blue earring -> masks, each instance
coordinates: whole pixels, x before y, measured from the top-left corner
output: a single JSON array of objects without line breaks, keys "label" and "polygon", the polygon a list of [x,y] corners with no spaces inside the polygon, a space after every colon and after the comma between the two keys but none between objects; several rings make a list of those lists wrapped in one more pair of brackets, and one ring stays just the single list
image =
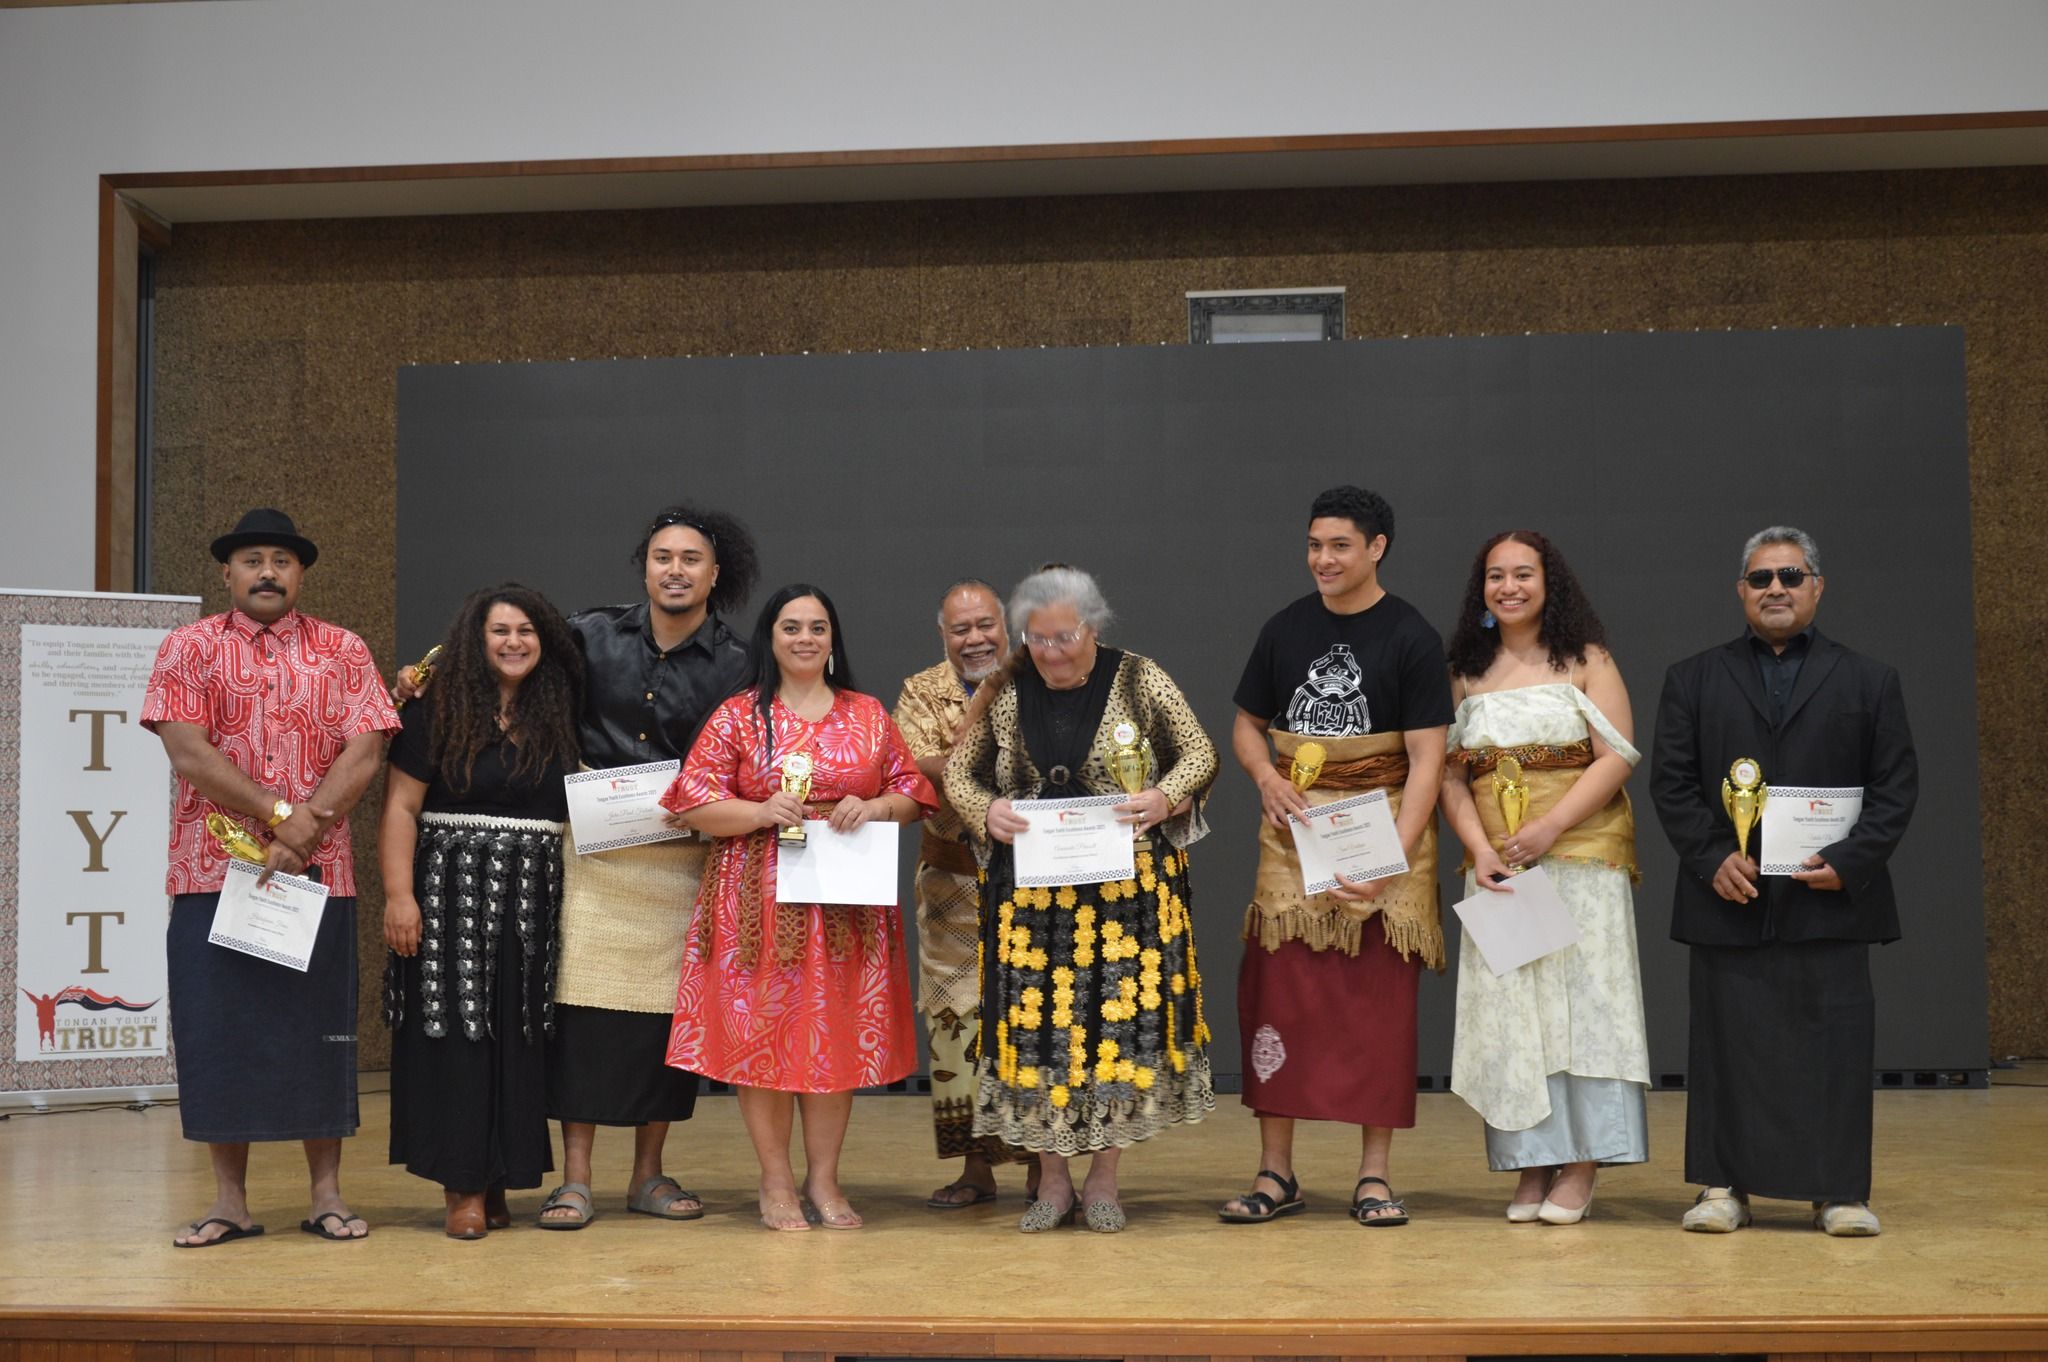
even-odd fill
[{"label": "blue earring", "polygon": [[1479,624],[1481,628],[1490,630],[1496,628],[1497,622],[1494,615],[1489,608],[1480,617]]}]

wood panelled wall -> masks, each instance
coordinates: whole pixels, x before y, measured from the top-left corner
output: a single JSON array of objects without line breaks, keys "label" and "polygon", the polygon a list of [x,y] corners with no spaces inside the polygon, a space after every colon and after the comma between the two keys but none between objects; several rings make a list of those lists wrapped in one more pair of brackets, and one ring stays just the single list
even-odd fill
[{"label": "wood panelled wall", "polygon": [[[1991,1039],[1996,1053],[2048,1054],[2048,897],[2029,853],[2048,840],[2048,804],[2035,791],[2048,762],[2048,730],[2034,714],[2033,667],[2043,652],[2048,576],[2033,570],[2048,493],[2048,168],[892,203],[180,226],[159,261],[153,587],[224,599],[204,546],[250,504],[286,505],[324,549],[306,605],[362,632],[388,669],[393,649],[395,370],[407,362],[1165,342],[1185,338],[1184,290],[1344,284],[1351,336],[1958,323],[1966,327]],[[381,899],[372,856],[362,853],[364,961],[376,961]],[[381,1064],[382,1027],[364,1026],[364,1065]],[[359,846],[368,848],[374,809],[358,813]],[[375,969],[364,970],[365,1007],[375,998]]]}]

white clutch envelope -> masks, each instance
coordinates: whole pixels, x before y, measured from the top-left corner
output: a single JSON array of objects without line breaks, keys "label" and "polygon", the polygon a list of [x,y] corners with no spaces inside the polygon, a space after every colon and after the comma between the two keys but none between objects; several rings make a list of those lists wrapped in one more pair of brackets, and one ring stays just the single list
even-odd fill
[{"label": "white clutch envelope", "polygon": [[1452,907],[1496,978],[1580,941],[1580,932],[1567,906],[1563,903],[1543,867],[1538,866],[1514,875],[1510,880],[1511,894],[1482,890]]},{"label": "white clutch envelope", "polygon": [[898,824],[893,822],[868,822],[851,833],[836,833],[825,819],[805,820],[806,843],[793,845],[777,842],[777,902],[870,906],[891,905],[898,903]]}]

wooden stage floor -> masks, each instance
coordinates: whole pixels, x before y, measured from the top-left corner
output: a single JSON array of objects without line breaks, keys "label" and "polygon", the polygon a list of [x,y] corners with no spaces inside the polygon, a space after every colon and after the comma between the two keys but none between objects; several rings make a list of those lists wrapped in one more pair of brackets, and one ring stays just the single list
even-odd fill
[{"label": "wooden stage floor", "polygon": [[1604,1173],[1593,1216],[1580,1227],[1508,1226],[1500,1214],[1513,1179],[1485,1171],[1477,1119],[1453,1096],[1424,1095],[1418,1129],[1397,1139],[1394,1174],[1416,1220],[1408,1229],[1366,1231],[1345,1217],[1356,1143],[1342,1128],[1303,1126],[1299,1160],[1311,1213],[1268,1226],[1222,1226],[1212,1210],[1254,1171],[1256,1124],[1232,1095],[1204,1125],[1170,1131],[1126,1156],[1127,1233],[1016,1233],[1023,1201],[1012,1169],[998,1203],[950,1214],[925,1210],[922,1197],[948,1174],[931,1156],[927,1102],[897,1095],[859,1100],[846,1155],[847,1185],[869,1226],[854,1233],[768,1234],[755,1220],[752,1159],[731,1097],[707,1097],[670,1139],[670,1166],[711,1208],[705,1220],[678,1225],[622,1212],[629,1146],[623,1132],[600,1132],[598,1222],[580,1233],[543,1233],[529,1224],[540,1192],[514,1194],[515,1227],[473,1244],[443,1238],[439,1190],[383,1164],[388,1100],[366,1095],[363,1132],[346,1147],[344,1189],[375,1230],[363,1244],[330,1244],[294,1231],[305,1212],[303,1166],[295,1146],[258,1147],[251,1198],[268,1236],[204,1251],[173,1250],[168,1235],[211,1199],[203,1148],[182,1142],[174,1108],[19,1116],[0,1124],[0,1165],[9,1193],[0,1239],[0,1362],[400,1362],[423,1349],[419,1362],[689,1362],[690,1357],[975,1356],[1455,1356],[1523,1353],[2048,1354],[2048,1089],[2004,1085],[1987,1091],[1881,1092],[1877,1100],[1878,1239],[1834,1241],[1812,1230],[1804,1205],[1759,1202],[1757,1226],[1729,1237],[1687,1235],[1676,1227],[1692,1191],[1679,1180],[1683,1095],[1651,1094],[1652,1164]]}]

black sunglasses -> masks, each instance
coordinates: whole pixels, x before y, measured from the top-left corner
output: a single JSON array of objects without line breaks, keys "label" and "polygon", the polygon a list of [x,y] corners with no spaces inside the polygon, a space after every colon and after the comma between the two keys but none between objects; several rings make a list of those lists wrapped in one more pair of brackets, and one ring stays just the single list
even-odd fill
[{"label": "black sunglasses", "polygon": [[697,521],[682,515],[666,514],[656,518],[649,531],[649,538],[663,529],[678,526],[691,529],[703,536],[715,552],[717,548],[717,537],[711,530]]},{"label": "black sunglasses", "polygon": [[1750,588],[1759,591],[1768,590],[1774,578],[1787,589],[1797,588],[1803,584],[1809,575],[1818,576],[1800,567],[1782,566],[1775,569],[1757,569],[1745,573],[1742,578]]}]

